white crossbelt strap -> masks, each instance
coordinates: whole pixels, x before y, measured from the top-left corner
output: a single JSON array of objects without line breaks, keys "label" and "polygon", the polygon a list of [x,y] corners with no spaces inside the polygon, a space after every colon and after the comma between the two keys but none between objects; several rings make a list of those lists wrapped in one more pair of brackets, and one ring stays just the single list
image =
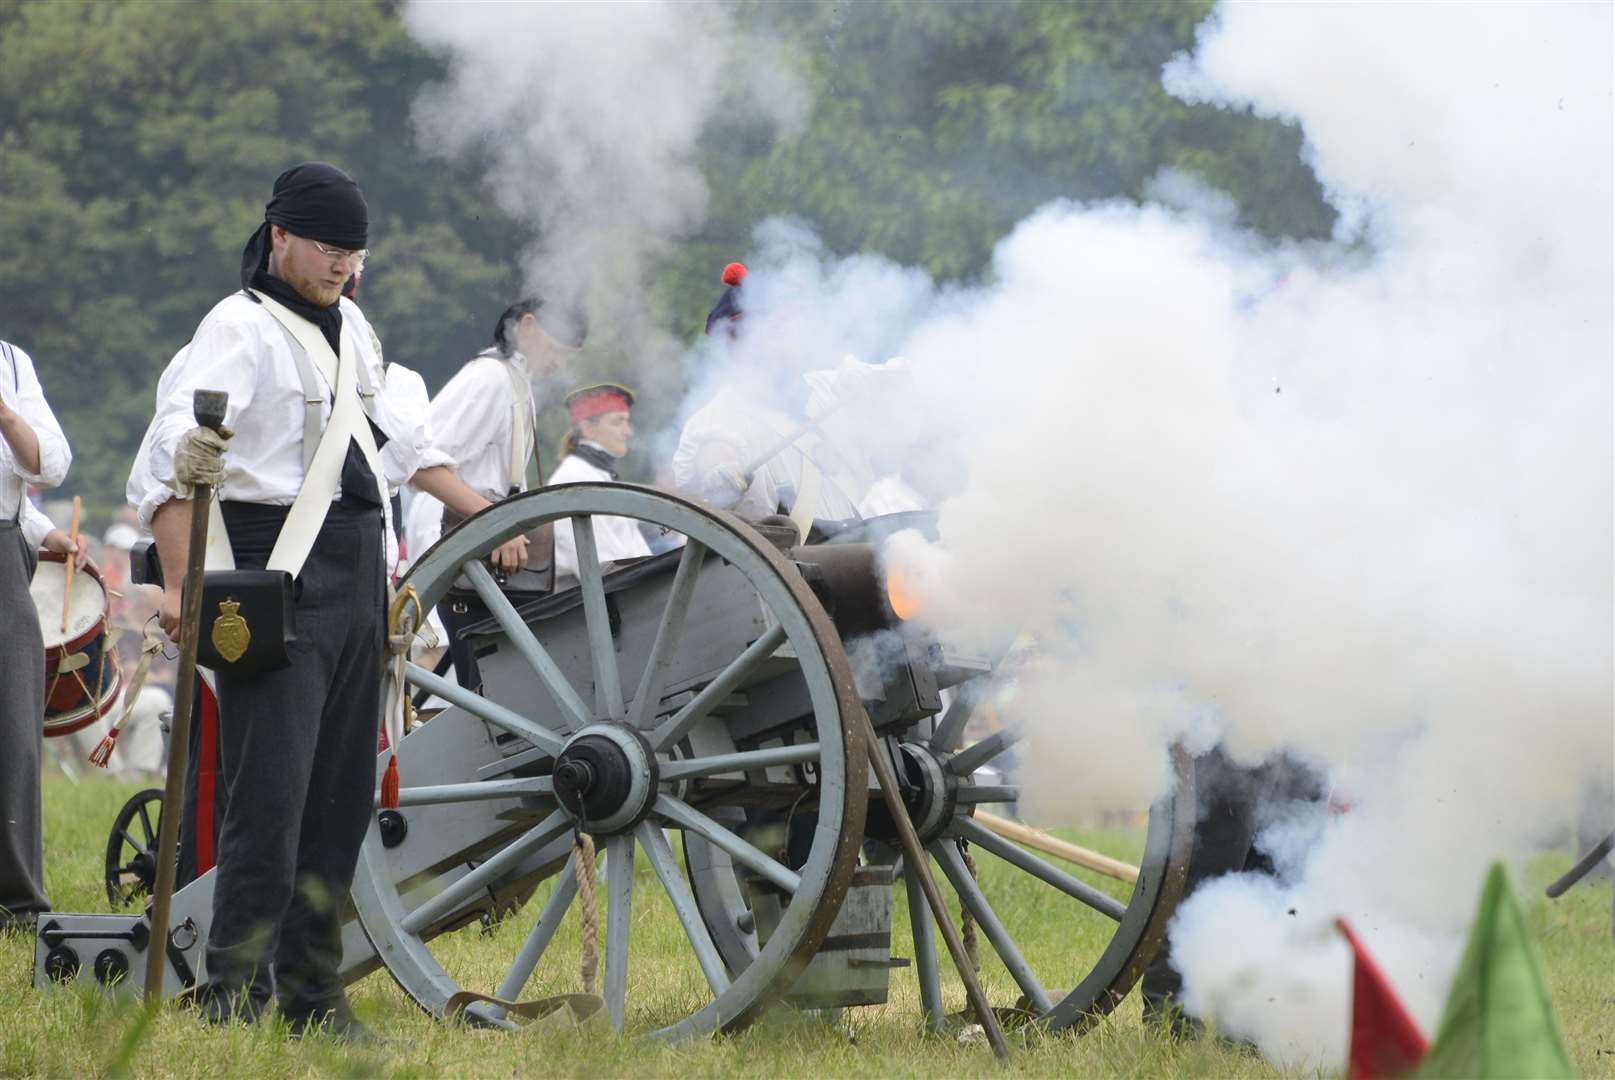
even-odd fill
[{"label": "white crossbelt strap", "polygon": [[[526,467],[532,453],[528,440],[533,439],[532,445],[536,447],[536,431],[528,415],[528,401],[530,392],[526,378],[515,363],[508,363],[507,371],[512,387],[512,416],[509,481],[507,486],[526,490]],[[543,484],[543,478],[539,476],[539,483]]]},{"label": "white crossbelt strap", "polygon": [[818,510],[823,477],[821,472],[807,452],[808,447],[804,445],[813,436],[805,436],[798,444],[797,448],[802,464],[796,497],[789,516],[797,528],[799,538],[804,543]]},{"label": "white crossbelt strap", "polygon": [[349,439],[356,440],[379,488],[384,476],[373,435],[360,402],[356,370],[360,363],[345,319],[340,337],[341,357],[335,356],[320,329],[266,295],[256,293],[266,309],[302,346],[332,381],[334,398],[333,411],[267,563],[267,569],[284,570],[296,576],[307,558],[335,496]]},{"label": "white crossbelt strap", "polygon": [[[19,475],[9,478],[17,487],[17,505],[13,518],[13,523],[20,525],[23,517],[24,502],[27,498],[28,482]],[[18,403],[20,407],[20,373],[12,347],[8,342],[0,341],[0,347],[9,362],[15,391],[18,395]]]}]

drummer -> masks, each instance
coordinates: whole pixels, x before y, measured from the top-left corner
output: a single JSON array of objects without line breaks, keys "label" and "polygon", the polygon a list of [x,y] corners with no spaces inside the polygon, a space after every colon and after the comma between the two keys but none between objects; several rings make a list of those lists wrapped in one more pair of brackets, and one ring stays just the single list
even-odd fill
[{"label": "drummer", "polygon": [[[583,482],[610,482],[618,479],[615,465],[627,454],[633,433],[629,415],[636,397],[627,387],[614,383],[601,383],[576,389],[564,399],[572,426],[559,447],[560,463],[548,479],[550,485]],[[609,563],[650,556],[651,550],[633,518],[595,515],[593,524],[599,560],[602,567]],[[571,520],[557,522],[555,530],[555,561],[557,589],[577,584],[577,552]]]},{"label": "drummer", "polygon": [[58,486],[66,476],[72,457],[68,443],[47,401],[29,355],[23,350],[0,340],[0,608],[9,614],[0,624],[0,660],[8,671],[0,681],[0,932],[31,927],[40,913],[51,909],[44,891],[40,774],[43,740],[45,678],[43,637],[29,590],[40,544],[82,560],[88,550],[57,529],[27,500],[27,485]]}]

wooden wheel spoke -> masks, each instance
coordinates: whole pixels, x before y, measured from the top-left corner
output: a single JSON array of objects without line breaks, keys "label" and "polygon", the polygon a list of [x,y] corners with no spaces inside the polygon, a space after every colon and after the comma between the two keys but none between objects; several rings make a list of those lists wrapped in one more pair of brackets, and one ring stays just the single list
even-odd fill
[{"label": "wooden wheel spoke", "polygon": [[432,924],[481,892],[501,875],[525,858],[572,829],[572,820],[565,812],[557,810],[538,825],[438,893],[404,918],[400,927],[407,933],[418,934]]},{"label": "wooden wheel spoke", "polygon": [[141,819],[143,832],[145,836],[148,849],[156,845],[157,830],[153,825],[149,815],[149,803],[143,802],[138,805],[139,814]]},{"label": "wooden wheel spoke", "polygon": [[495,996],[506,1001],[517,1000],[549,945],[577,892],[576,874],[577,856],[575,850],[556,879],[552,891],[532,929],[526,937],[509,970],[499,985]]},{"label": "wooden wheel spoke", "polygon": [[558,734],[536,724],[511,710],[450,680],[444,679],[413,663],[407,663],[406,668],[406,680],[412,685],[424,688],[484,721],[509,733],[523,738],[551,755],[558,754],[565,742]]},{"label": "wooden wheel spoke", "polygon": [[714,995],[722,994],[730,985],[729,978],[706,925],[702,918],[692,891],[676,862],[666,838],[659,827],[648,821],[638,825],[636,832],[651,864],[669,898],[690,942],[703,973]]},{"label": "wooden wheel spoke", "polygon": [[970,774],[1016,744],[1023,738],[1023,734],[1017,731],[1001,730],[990,735],[958,753],[946,762],[946,768],[955,775],[962,776]]},{"label": "wooden wheel spoke", "polygon": [[554,790],[550,776],[517,779],[400,788],[398,799],[399,807],[465,802],[498,800],[528,796],[550,796]]},{"label": "wooden wheel spoke", "polygon": [[660,778],[663,782],[710,776],[730,772],[741,772],[783,765],[799,764],[818,760],[820,753],[819,743],[813,742],[672,761],[660,766]]},{"label": "wooden wheel spoke", "polygon": [[610,837],[607,842],[607,878],[608,900],[604,986],[604,995],[613,1027],[621,1032],[625,1021],[627,970],[629,948],[635,844],[633,834],[621,834]]},{"label": "wooden wheel spoke", "polygon": [[978,701],[985,692],[987,676],[979,676],[957,687],[954,697],[938,723],[930,740],[930,746],[935,750],[949,752],[956,748]]},{"label": "wooden wheel spoke", "polygon": [[953,821],[952,832],[1070,896],[1096,911],[1118,922],[1125,916],[1126,905],[1094,887],[1055,867],[1011,841],[1001,837],[967,817],[960,816]]},{"label": "wooden wheel spoke", "polygon": [[786,641],[786,633],[782,625],[775,625],[750,645],[681,709],[652,732],[650,740],[654,749],[661,750],[681,739],[691,727],[701,720],[741,682],[753,670],[776,651]]},{"label": "wooden wheel spoke", "polygon": [[481,558],[467,561],[462,568],[483,601],[517,651],[532,669],[557,707],[566,719],[569,730],[575,730],[590,722],[589,710],[565,675],[494,581]]},{"label": "wooden wheel spoke", "polygon": [[707,549],[698,541],[689,538],[685,544],[653,644],[628,717],[628,725],[643,731],[654,718],[669,668],[678,653],[687,621],[689,607]]},{"label": "wooden wheel spoke", "polygon": [[943,1027],[944,1016],[939,967],[932,916],[924,898],[916,869],[905,863],[903,870],[904,881],[914,945],[916,974],[919,984],[922,1006],[929,1028],[939,1030]]},{"label": "wooden wheel spoke", "polygon": [[800,876],[711,818],[672,796],[661,794],[655,799],[654,812],[678,826],[694,832],[729,854],[732,858],[792,894],[802,885]]},{"label": "wooden wheel spoke", "polygon": [[995,803],[1016,803],[1022,798],[1019,786],[985,785],[961,785],[957,791],[957,801],[966,804]]},{"label": "wooden wheel spoke", "polygon": [[1053,1004],[968,870],[957,848],[949,840],[932,843],[930,849],[965,906],[980,926],[1012,977],[1032,1003],[1036,1012],[1041,1015],[1051,1011]]},{"label": "wooden wheel spoke", "polygon": [[591,515],[583,514],[571,518],[578,564],[578,585],[582,598],[595,682],[596,708],[610,719],[621,721],[625,715],[622,687],[619,674],[614,640],[611,631],[595,535]]}]

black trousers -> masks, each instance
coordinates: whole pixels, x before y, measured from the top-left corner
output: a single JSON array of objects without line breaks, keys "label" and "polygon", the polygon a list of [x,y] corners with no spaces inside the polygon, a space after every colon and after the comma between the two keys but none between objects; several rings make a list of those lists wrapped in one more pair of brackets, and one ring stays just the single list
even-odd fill
[{"label": "black trousers", "polygon": [[43,637],[29,587],[38,557],[14,521],[0,519],[0,612],[0,661],[6,670],[0,676],[0,928],[31,925],[38,915],[51,909],[43,887],[42,811],[40,782],[45,704],[45,670]]},{"label": "black trousers", "polygon": [[[1218,747],[1193,762],[1198,816],[1182,899],[1186,901],[1203,882],[1225,874],[1248,872],[1275,874],[1274,865],[1255,843],[1260,828],[1275,817],[1275,812],[1298,801],[1317,802],[1326,794],[1317,776],[1307,768],[1286,758],[1253,769],[1236,766]],[[1174,1008],[1182,988],[1182,975],[1172,964],[1169,938],[1142,977],[1141,992],[1147,1012]]]},{"label": "black trousers", "polygon": [[[273,988],[285,1013],[295,1016],[337,1007],[345,1000],[339,973],[341,920],[374,802],[384,636],[385,565],[380,508],[334,505],[299,576],[291,666],[255,676],[219,675],[219,737],[227,799],[218,848],[217,875],[207,953],[210,993],[247,996],[243,1008],[254,1011],[266,1004]],[[286,509],[225,502],[223,509],[238,568],[263,568],[280,528]]]},{"label": "black trousers", "polygon": [[487,620],[491,614],[478,595],[453,592],[438,603],[436,610],[448,635],[448,649],[453,662],[456,680],[461,686],[480,693],[481,689],[480,673],[471,643],[460,638],[463,628]]}]

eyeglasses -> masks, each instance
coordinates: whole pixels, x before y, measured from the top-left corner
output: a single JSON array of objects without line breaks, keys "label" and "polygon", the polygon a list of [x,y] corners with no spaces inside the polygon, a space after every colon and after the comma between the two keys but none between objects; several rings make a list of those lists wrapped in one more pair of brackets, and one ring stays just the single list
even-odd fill
[{"label": "eyeglasses", "polygon": [[320,254],[336,262],[346,259],[351,259],[355,270],[362,270],[368,257],[368,249],[350,250],[328,246],[317,241],[310,240],[310,242]]}]

